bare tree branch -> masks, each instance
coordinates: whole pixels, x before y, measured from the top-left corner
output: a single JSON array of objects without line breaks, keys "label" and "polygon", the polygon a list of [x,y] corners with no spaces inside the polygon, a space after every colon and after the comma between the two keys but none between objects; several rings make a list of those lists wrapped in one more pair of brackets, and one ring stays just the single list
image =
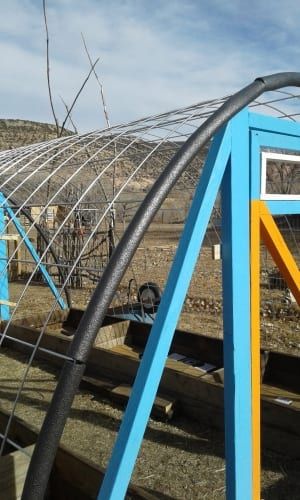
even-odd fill
[{"label": "bare tree branch", "polygon": [[62,124],[60,132],[59,137],[61,137],[65,127],[65,125],[76,102],[84,88],[92,73],[95,67],[99,60],[99,58],[98,57],[94,64],[92,64],[92,66],[88,74],[80,88],[76,95],[68,112]]},{"label": "bare tree branch", "polygon": [[[103,109],[106,122],[108,128],[110,128],[110,122],[108,114],[108,112],[104,96],[104,92],[103,85],[99,79],[97,72],[93,68],[93,72],[97,82],[100,88],[100,91]],[[92,60],[88,50],[85,38],[82,32],[81,31],[81,35],[85,50],[89,60],[91,67],[92,65]]]},{"label": "bare tree branch", "polygon": [[46,47],[47,69],[47,77],[48,91],[50,103],[51,108],[55,123],[57,136],[59,136],[59,127],[58,120],[56,116],[52,98],[51,86],[50,81],[50,72],[49,51],[49,41],[48,26],[47,21],[46,4],[46,0],[43,0],[43,10],[45,26],[46,36]]},{"label": "bare tree branch", "polygon": [[[108,114],[108,112],[104,95],[104,92],[103,85],[99,79],[97,72],[94,70],[93,72],[95,76],[97,82],[100,88],[100,91],[103,109],[106,122],[108,128],[110,128],[110,122]],[[85,38],[82,32],[81,31],[81,35],[85,50],[89,60],[89,61],[92,66],[92,60],[88,50]],[[115,193],[115,175],[116,163],[115,161],[113,168],[113,197]],[[114,207],[111,212],[112,216],[112,223],[114,226]],[[116,155],[116,143],[114,143],[115,157]]]},{"label": "bare tree branch", "polygon": [[59,96],[61,100],[64,105],[66,110],[69,115],[69,119],[73,127],[76,134],[78,134],[78,130],[72,118],[71,112],[70,114],[69,111],[69,109],[66,103],[62,97],[63,96]]},{"label": "bare tree branch", "polygon": [[[109,241],[110,253],[114,249],[115,245],[115,210],[113,205],[110,211],[110,218],[108,234],[109,236]],[[103,86],[101,82],[95,69],[93,67],[93,72],[97,82],[100,88],[100,92],[101,96],[103,110],[107,127],[110,128],[110,122],[107,108],[104,95],[104,91]],[[88,50],[85,38],[81,31],[81,35],[84,47],[91,66],[92,66],[92,60]],[[113,198],[115,194],[116,162],[115,160],[113,167],[113,186],[112,184],[113,192]],[[116,157],[116,144],[114,141],[114,151]],[[102,187],[105,194],[103,186]]]}]

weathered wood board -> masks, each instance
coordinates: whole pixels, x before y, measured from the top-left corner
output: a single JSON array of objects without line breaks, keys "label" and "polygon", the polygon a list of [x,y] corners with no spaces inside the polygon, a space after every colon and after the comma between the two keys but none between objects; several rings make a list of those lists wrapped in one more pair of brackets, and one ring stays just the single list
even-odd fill
[{"label": "weathered wood board", "polygon": [[[215,370],[208,373],[202,369],[168,357],[159,388],[159,393],[176,402],[176,409],[217,427],[224,428],[223,403],[223,386],[224,380],[222,340],[177,330],[169,353],[180,353],[186,356],[197,357],[201,362],[215,365]],[[266,446],[294,457],[300,457],[300,381],[297,375],[300,371],[300,357],[270,352],[262,386],[262,429],[263,441]],[[150,329],[149,325],[107,317],[97,336],[97,345],[91,350],[83,383],[90,384],[92,391],[109,394],[118,385],[132,385],[140,362],[140,358],[146,344]],[[72,310],[68,313],[55,312],[48,325],[41,344],[44,348],[62,354],[66,353],[71,340],[70,336],[59,333],[66,328],[70,332],[74,331],[82,315],[81,310]],[[34,344],[44,319],[40,317],[12,323],[7,331],[10,336]],[[47,352],[39,350],[37,356],[60,366],[64,361],[60,358],[54,357]],[[5,340],[6,345],[26,351],[26,346],[18,345],[12,340]],[[291,403],[287,405],[278,401],[278,397],[291,399]],[[129,396],[114,394],[119,400]],[[278,439],[273,439],[277,429]]]},{"label": "weathered wood board", "polygon": [[[61,444],[58,449],[54,465],[49,482],[47,496],[51,500],[91,500],[96,498],[105,473],[104,469],[98,466],[70,450]],[[0,500],[15,500],[20,497],[29,463],[30,458],[21,451],[16,451],[1,458],[0,465]],[[16,416],[13,420],[9,436],[11,440],[18,442],[20,446],[26,448],[29,454],[32,452],[33,448],[32,444],[36,442],[38,434],[38,429]],[[157,500],[157,497],[149,493],[141,487],[130,484],[128,490],[130,497],[139,500]],[[9,416],[8,412],[0,408],[0,429],[1,433],[5,429]]]}]

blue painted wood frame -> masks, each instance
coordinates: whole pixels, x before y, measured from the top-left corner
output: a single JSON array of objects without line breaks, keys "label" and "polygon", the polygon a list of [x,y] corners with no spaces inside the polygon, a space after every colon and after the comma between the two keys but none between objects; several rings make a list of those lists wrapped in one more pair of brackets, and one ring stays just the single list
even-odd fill
[{"label": "blue painted wood frame", "polygon": [[[289,150],[292,152],[300,151],[300,127],[299,123],[290,122],[286,120],[281,120],[253,113],[249,113],[250,136],[251,148],[251,199],[260,199],[261,185],[260,187],[261,177],[261,150],[264,148],[270,148],[282,150]],[[273,215],[288,214],[300,214],[300,204],[299,200],[294,200],[266,200],[266,204]]]},{"label": "blue painted wood frame", "polygon": [[230,164],[225,173],[222,185],[222,265],[223,287],[224,372],[225,418],[226,479],[226,496],[228,500],[252,500],[252,439],[251,402],[251,357],[250,334],[250,268],[249,185],[249,142],[248,111],[244,110],[231,120],[232,139],[231,158]]},{"label": "blue painted wood frame", "polygon": [[[279,152],[283,150],[294,153],[300,150],[300,124],[249,113],[250,137],[251,150],[250,161],[250,197],[252,201],[261,199],[261,152],[269,148]],[[273,215],[280,214],[300,214],[300,201],[291,199],[287,200],[264,200]],[[252,284],[255,288],[259,298],[259,279],[258,275]],[[259,305],[255,302],[254,307],[257,307],[257,312],[253,311],[259,323]],[[259,346],[255,343],[257,350],[252,356],[259,358]],[[255,480],[257,480],[257,472],[256,468],[258,464],[253,463]],[[254,386],[254,398],[259,397],[257,390]],[[258,439],[259,433],[253,432],[253,439]],[[258,493],[258,486],[256,483],[254,486],[256,496]],[[257,241],[258,247],[254,252],[259,254],[259,241]],[[258,450],[258,445],[254,443],[255,454]],[[258,323],[254,332],[254,336],[259,328]],[[254,412],[256,404],[259,405],[259,401],[254,402]],[[258,224],[255,220],[251,223]]]},{"label": "blue painted wood frame", "polygon": [[[1,209],[5,211],[15,226],[17,231],[22,239],[27,248],[38,267],[51,291],[58,303],[61,309],[67,309],[67,305],[64,301],[53,280],[47,270],[45,266],[40,262],[40,257],[31,242],[27,234],[22,225],[19,221],[15,215],[14,211],[12,210],[3,194],[0,191],[0,203]],[[2,271],[7,273],[7,267]],[[2,299],[2,294],[0,296]]]},{"label": "blue painted wood frame", "polygon": [[251,112],[249,115],[249,127],[252,131],[256,130],[268,132],[275,134],[276,133],[283,136],[286,135],[299,137],[299,131],[300,127],[299,122],[295,122],[287,120],[275,118],[273,117],[255,113]]},{"label": "blue painted wood frame", "polygon": [[[124,497],[154,400],[173,335],[201,246],[205,231],[222,176],[225,171],[222,187],[222,243],[224,334],[225,402],[226,463],[227,500],[250,500],[252,496],[251,362],[250,326],[250,225],[249,202],[251,197],[255,199],[260,187],[260,158],[257,137],[263,138],[267,131],[267,146],[289,148],[298,139],[300,125],[249,113],[246,109],[230,121],[226,132],[219,133],[215,139],[198,186],[162,299],[157,316],[150,335],[106,474],[98,498],[104,500],[118,500]],[[250,135],[251,139],[252,164],[250,169]],[[231,148],[231,161],[225,170]],[[274,142],[268,140],[272,131]],[[252,179],[250,197],[250,174]]]},{"label": "blue painted wood frame", "polygon": [[154,324],[152,328],[134,384],[131,396],[127,406],[121,426],[98,498],[104,500],[119,500],[124,498],[134,465],[143,437],[171,343],[202,243],[210,216],[230,153],[230,124],[223,130],[215,137],[199,182],[176,254]]},{"label": "blue painted wood frame", "polygon": [[[0,299],[4,301],[9,301],[9,287],[8,283],[7,260],[7,242],[5,239],[1,239],[1,237],[5,237],[6,232],[5,231],[6,225],[4,209],[0,206]],[[0,320],[8,320],[10,316],[9,305],[0,303]]]}]

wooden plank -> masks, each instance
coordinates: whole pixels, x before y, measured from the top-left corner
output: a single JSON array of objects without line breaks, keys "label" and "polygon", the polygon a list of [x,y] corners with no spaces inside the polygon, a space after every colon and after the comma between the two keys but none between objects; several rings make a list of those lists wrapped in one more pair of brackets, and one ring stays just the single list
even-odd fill
[{"label": "wooden plank", "polygon": [[124,342],[131,343],[131,336],[128,332],[130,321],[126,320],[127,321],[121,321],[117,323],[109,325],[103,326],[98,333],[94,343],[94,347],[101,347],[110,348],[118,345],[123,346]]},{"label": "wooden plank", "polygon": [[269,211],[267,205],[262,201],[260,202],[261,208],[260,214],[261,228],[261,235],[263,240],[279,270],[299,305],[300,305],[300,271],[296,262],[281,234],[272,215]]},{"label": "wooden plank", "polygon": [[[207,418],[209,425],[217,425],[217,414],[223,415],[223,384],[213,379],[213,373],[203,375],[194,368],[172,360],[168,360],[165,367],[158,393],[167,394],[178,401],[178,407],[186,414],[197,418],[202,421]],[[108,376],[117,383],[125,383],[132,384],[135,377],[139,364],[138,354],[129,346],[125,346],[126,355],[110,349],[93,348],[88,361],[84,383],[89,382],[92,391],[103,393],[107,390],[100,379],[97,389],[95,382],[98,378],[105,380]],[[281,442],[286,442],[286,448],[292,456],[300,456],[300,447],[296,447],[298,436],[300,439],[299,424],[299,412],[295,410],[295,405],[291,408],[276,404],[273,400],[267,401],[263,398],[262,406],[264,427],[274,427],[280,431]],[[271,385],[272,375],[270,371],[276,370],[276,376],[283,373],[291,367],[289,376],[286,376],[285,385],[290,385],[289,378],[297,379],[295,375],[299,366],[299,357],[270,352],[265,378],[269,381],[267,386]],[[43,346],[64,354],[68,348],[70,340],[67,336],[48,334],[43,337]],[[38,333],[35,329],[13,324],[9,330],[10,334],[27,341],[35,343]],[[39,352],[38,357],[60,366],[64,360],[50,356],[45,353]],[[21,350],[25,348],[13,342],[6,340],[5,345]],[[294,390],[299,399],[299,390],[293,387],[290,392]],[[284,453],[285,449],[280,446],[276,449]],[[220,425],[223,426],[223,418],[220,417]],[[279,395],[281,389],[275,388]],[[271,445],[276,448],[276,441]],[[222,376],[222,368],[219,375]],[[299,385],[298,380],[294,384]],[[142,349],[138,348],[138,352]]]},{"label": "wooden plank", "polygon": [[282,386],[298,393],[300,392],[300,377],[296,375],[300,373],[300,357],[293,355],[282,355],[281,353],[270,351],[266,368],[263,381],[271,385],[275,385]]},{"label": "wooden plank", "polygon": [[82,378],[80,386],[85,389],[89,390],[100,395],[107,397],[111,396],[110,395],[111,390],[116,386],[115,382],[110,379],[106,379],[97,377],[97,378],[85,375]]},{"label": "wooden plank", "polygon": [[224,366],[226,377],[226,383],[224,387],[225,413],[225,455],[227,464],[226,471],[226,497],[247,500],[259,500],[253,498],[252,477],[252,438],[251,401],[251,363],[250,340],[250,284],[249,254],[250,246],[249,238],[250,234],[249,221],[249,145],[248,112],[245,108],[231,120],[232,141],[230,162],[223,178],[221,194],[222,226],[222,242],[223,246],[222,265],[223,322],[224,340]]},{"label": "wooden plank", "polygon": [[205,380],[208,380],[219,383],[220,384],[224,384],[224,368],[220,368],[220,369],[214,371],[205,375]]},{"label": "wooden plank", "polygon": [[0,236],[0,240],[13,241],[18,241],[20,237],[18,234],[3,234],[1,235]]},{"label": "wooden plank", "polygon": [[257,500],[261,499],[261,391],[261,382],[263,379],[266,364],[261,361],[267,361],[268,356],[264,357],[260,352],[260,304],[261,300],[260,295],[260,226],[259,201],[251,199],[250,215],[251,219],[250,226],[250,279],[251,285],[250,289],[251,301],[251,337],[250,341],[251,349],[251,376],[252,392],[251,397],[252,441],[252,474],[253,498]]},{"label": "wooden plank", "polygon": [[[9,300],[9,295],[8,272],[7,264],[8,266],[8,258],[7,249],[8,245],[6,241],[0,239],[0,297],[5,300]],[[3,196],[0,191],[0,204],[1,202],[0,211],[0,235],[4,234],[6,230],[6,224],[4,208],[2,201]],[[0,305],[0,317],[5,320],[8,320],[10,317],[10,311],[8,305]]]},{"label": "wooden plank", "polygon": [[[191,397],[205,398],[209,397],[212,403],[222,407],[223,403],[223,388],[218,384],[209,381],[201,383],[201,379],[205,378],[206,372],[184,364],[179,362],[172,362],[172,367],[168,366],[170,360],[168,360],[165,367],[159,388],[159,392],[166,394],[167,393],[179,399],[182,395],[187,394]],[[126,354],[114,350],[98,349],[93,349],[91,353],[87,367],[87,373],[98,374],[96,375],[105,376],[109,373],[112,378],[116,378],[124,382],[131,384],[135,378],[139,363],[139,359],[133,357],[128,354],[129,350]]]},{"label": "wooden plank", "polygon": [[[36,313],[35,315],[31,315],[18,319],[14,319],[13,324],[21,326],[34,328],[36,329],[44,325],[48,317],[48,313]],[[56,310],[52,312],[48,325],[55,323],[61,323],[67,320],[70,311],[66,310]],[[5,326],[7,322],[4,321],[0,323]]]},{"label": "wooden plank", "polygon": [[30,459],[34,446],[29,446],[24,449],[24,451],[18,450],[3,456],[0,459],[0,500],[17,500],[21,498],[21,496],[25,480],[30,461]]},{"label": "wooden plank", "polygon": [[[169,420],[173,417],[175,408],[176,400],[172,398],[158,394],[155,399],[152,410],[151,414],[155,417],[165,420]],[[132,387],[127,384],[121,384],[111,389],[110,394],[111,399],[122,404],[127,403],[132,391]]]},{"label": "wooden plank", "polygon": [[[76,500],[90,500],[97,497],[100,485],[104,476],[105,470],[92,462],[75,453],[61,444],[58,449],[54,465],[49,484],[50,490],[50,497],[59,500]],[[12,423],[11,431],[9,437],[25,446],[36,440],[39,432],[38,428],[15,416]],[[158,500],[158,497],[149,493],[141,487],[134,485],[131,482],[127,491],[133,499],[140,500]],[[0,430],[3,431],[7,423],[10,414],[5,410],[0,408]],[[68,495],[72,484],[73,496]],[[0,500],[11,500],[5,496],[0,497]],[[59,484],[60,490],[57,489]],[[0,475],[1,480],[2,474]]]},{"label": "wooden plank", "polygon": [[10,279],[12,281],[16,280],[20,275],[22,271],[22,264],[20,261],[21,254],[19,244],[19,238],[17,238],[17,239],[13,241],[13,252],[10,251],[10,245],[8,250],[9,254],[8,253],[9,257],[13,254],[14,254],[14,258],[10,263],[9,267]]},{"label": "wooden plank", "polygon": [[[67,336],[49,334],[45,333],[43,336],[40,346],[54,352],[65,354],[71,340]],[[7,332],[8,335],[26,342],[33,344],[35,344],[40,333],[38,329],[16,324],[11,324]],[[40,359],[43,359],[57,366],[61,366],[64,360],[62,359],[38,350],[36,357]],[[4,342],[5,346],[11,347],[13,349],[23,352],[28,352],[28,347],[25,346],[6,338]]]},{"label": "wooden plank", "polygon": [[[127,403],[131,392],[131,386],[128,384],[121,384],[117,386],[112,380],[106,379],[101,379],[88,376],[84,376],[81,383],[81,387],[108,398],[115,402],[119,403],[123,405]],[[173,417],[176,405],[176,399],[160,394],[156,397],[151,415],[156,418],[165,421],[170,419]]]},{"label": "wooden plank", "polygon": [[[300,401],[299,394],[295,392],[286,390],[287,389],[267,384],[263,384],[261,389],[262,395],[264,399],[277,404],[281,403],[275,401],[278,397],[286,399],[292,401],[291,405],[288,406],[300,412]],[[300,420],[299,423],[300,426]]]},{"label": "wooden plank", "polygon": [[143,350],[134,346],[128,345],[126,345],[122,344],[124,345],[119,345],[113,346],[110,350],[118,354],[124,355],[134,359],[140,359],[140,355],[142,354]]},{"label": "wooden plank", "polygon": [[[64,447],[60,446],[55,462],[55,467],[50,480],[50,491],[55,491],[54,500],[68,500],[71,498],[80,500],[93,499],[97,498],[97,495],[104,476],[105,470],[76,454],[72,453]],[[143,488],[130,483],[127,492],[133,498],[137,500],[158,500],[158,497],[148,492]],[[66,490],[66,486],[72,487],[73,493],[71,497]],[[62,480],[58,485],[58,479]],[[63,487],[58,488],[59,485]]]},{"label": "wooden plank", "polygon": [[15,302],[7,301],[9,300],[0,299],[0,305],[5,305],[11,307],[15,307],[16,305],[16,303]]},{"label": "wooden plank", "polygon": [[[223,343],[222,339],[212,337],[208,337],[202,334],[180,330],[176,329],[169,353],[177,352],[187,356],[191,356],[196,357],[201,356],[201,359],[204,363],[208,361],[217,366],[223,366]],[[150,333],[151,325],[144,324],[132,321],[129,327],[129,332],[132,336],[132,342],[135,346],[144,348],[147,342]]]},{"label": "wooden plank", "polygon": [[[177,394],[181,395],[186,391],[192,397],[206,398],[208,394],[213,398],[211,402],[219,406],[223,406],[220,402],[222,399],[222,392],[216,396],[210,393],[217,392],[213,390],[214,385],[212,382],[209,387],[202,388],[202,383],[199,387],[199,381],[203,376],[203,381],[207,386],[209,381],[211,382],[216,381],[219,386],[223,373],[223,369],[218,370],[209,375],[203,372],[181,362],[168,359],[166,365],[160,387],[160,391],[164,393]],[[86,371],[87,376],[107,377],[107,375],[122,382],[132,383],[139,365],[139,358],[138,353],[142,350],[129,346],[115,346],[113,349],[93,348],[91,352]],[[67,351],[70,341],[68,337],[48,333],[43,336],[42,344],[43,346],[56,352],[63,353]],[[30,342],[35,343],[37,336],[37,332],[35,329],[12,324],[9,330],[9,334],[21,339]],[[45,353],[39,352],[39,357],[55,363],[61,365],[62,360],[49,355]],[[6,345],[16,348],[16,344],[6,340]],[[213,373],[220,374],[220,379],[216,380]],[[298,366],[298,359],[290,359]],[[272,359],[273,353],[270,353],[269,364]],[[22,350],[22,345],[17,347]],[[280,372],[284,368],[280,366]]]}]

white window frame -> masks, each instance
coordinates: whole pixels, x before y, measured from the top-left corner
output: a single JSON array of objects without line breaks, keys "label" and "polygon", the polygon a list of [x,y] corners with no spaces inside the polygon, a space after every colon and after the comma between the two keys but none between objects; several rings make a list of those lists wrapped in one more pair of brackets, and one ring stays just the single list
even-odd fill
[{"label": "white window frame", "polygon": [[276,153],[274,152],[261,152],[261,181],[260,200],[300,200],[300,194],[281,194],[271,193],[273,194],[266,193],[267,168],[267,160],[278,160],[292,162],[300,164],[300,155]]}]

